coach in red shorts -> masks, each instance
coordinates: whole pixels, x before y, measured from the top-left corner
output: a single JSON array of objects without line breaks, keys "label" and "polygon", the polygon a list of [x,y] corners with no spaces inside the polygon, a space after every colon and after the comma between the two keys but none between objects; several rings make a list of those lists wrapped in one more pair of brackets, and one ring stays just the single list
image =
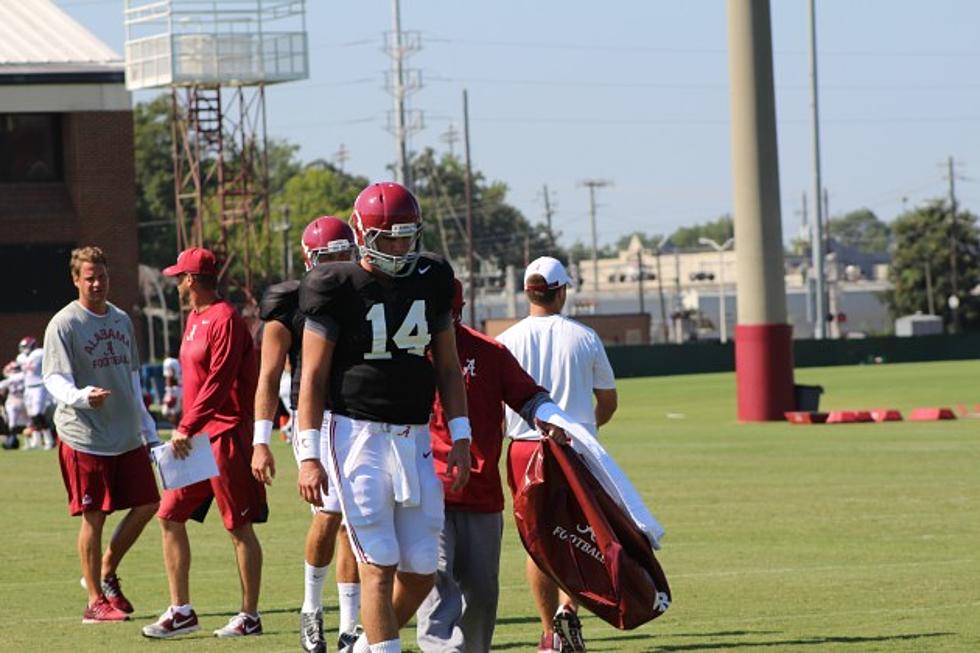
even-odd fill
[{"label": "coach in red shorts", "polygon": [[539,421],[535,416],[542,406],[553,403],[546,390],[537,384],[505,347],[483,334],[460,323],[463,302],[462,285],[454,279],[453,315],[458,356],[462,369],[472,430],[470,482],[463,490],[453,491],[451,477],[447,475],[447,457],[452,444],[441,402],[437,395],[430,425],[435,470],[443,481],[445,498],[445,524],[440,537],[438,567],[435,586],[417,612],[417,640],[423,653],[485,653],[491,650],[499,591],[499,566],[503,520],[504,499],[499,468],[503,437],[504,403],[523,416],[530,425],[564,443],[566,437],[562,429]]},{"label": "coach in red shorts", "polygon": [[203,248],[191,248],[182,252],[174,265],[163,270],[165,275],[178,277],[178,291],[191,307],[180,351],[180,362],[184,375],[183,398],[184,414],[170,441],[178,457],[186,457],[191,445],[190,436],[208,434],[220,475],[182,488],[165,491],[158,515],[163,534],[163,550],[172,603],[158,621],[143,628],[145,637],[168,638],[197,630],[199,625],[189,597],[190,547],[185,524],[189,518],[202,522],[213,499],[234,544],[243,594],[240,612],[214,634],[222,638],[261,634],[263,628],[257,611],[263,554],[252,524],[267,521],[267,508],[264,486],[253,478],[250,466],[252,454],[252,417],[258,370],[255,348],[243,318],[217,294],[217,267],[213,253]]}]

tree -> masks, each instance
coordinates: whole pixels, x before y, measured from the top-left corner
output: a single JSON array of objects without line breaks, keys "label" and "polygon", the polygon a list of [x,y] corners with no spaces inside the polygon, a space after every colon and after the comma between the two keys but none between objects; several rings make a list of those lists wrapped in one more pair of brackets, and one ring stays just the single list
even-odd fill
[{"label": "tree", "polygon": [[698,240],[702,237],[711,238],[720,244],[734,236],[734,228],[733,221],[730,215],[725,215],[714,221],[677,229],[670,237],[670,241],[675,247],[682,248],[700,247]]},{"label": "tree", "polygon": [[654,234],[650,235],[640,231],[634,231],[619,238],[616,243],[615,250],[624,250],[628,248],[630,242],[634,236],[639,237],[641,243],[645,248],[652,249],[656,249],[662,238],[661,234]]},{"label": "tree", "polygon": [[828,229],[829,234],[841,244],[865,253],[882,253],[886,251],[889,243],[890,235],[890,230],[888,225],[877,218],[873,212],[865,207],[834,218],[829,219]]},{"label": "tree", "polygon": [[[520,211],[506,202],[507,186],[501,182],[487,182],[481,172],[474,170],[472,184],[474,250],[478,267],[481,261],[503,268],[509,264],[521,269],[529,260],[546,254],[565,259],[564,253],[554,245],[555,237],[544,224],[531,224]],[[438,160],[433,149],[427,149],[414,157],[411,163],[416,194],[421,204],[425,227],[423,236],[425,248],[457,261],[457,274],[461,276],[466,272],[459,268],[460,261],[465,261],[467,240],[465,191],[465,167],[458,158],[446,154]]]},{"label": "tree", "polygon": [[[288,215],[289,230],[286,235],[292,254],[294,277],[298,277],[302,270],[302,251],[300,243],[302,231],[309,222],[322,215],[333,215],[346,221],[352,210],[354,198],[369,183],[366,178],[347,174],[329,164],[308,164],[284,184],[281,192],[274,195],[270,201],[274,224],[281,224]],[[282,256],[275,256],[270,277],[282,278]],[[273,236],[275,252],[282,252],[282,232]]]},{"label": "tree", "polygon": [[174,219],[174,193],[169,96],[161,95],[150,101],[137,104],[133,110],[136,189],[136,208],[140,262],[157,268],[172,264],[176,251],[176,227]]},{"label": "tree", "polygon": [[[935,308],[948,325],[952,319],[946,299],[952,293],[950,249],[950,213],[948,205],[941,201],[935,201],[901,216],[894,221],[891,228],[895,241],[889,276],[893,289],[885,298],[894,317],[927,310],[926,269],[929,268]],[[975,216],[967,212],[957,212],[957,268],[960,305],[959,312],[961,325],[975,329],[980,327],[980,301],[969,292],[980,284],[980,239]]]}]

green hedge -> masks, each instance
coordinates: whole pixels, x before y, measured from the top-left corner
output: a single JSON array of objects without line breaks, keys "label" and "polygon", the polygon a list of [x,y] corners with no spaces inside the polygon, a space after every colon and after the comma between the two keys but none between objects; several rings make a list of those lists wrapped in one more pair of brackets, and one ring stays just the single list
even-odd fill
[{"label": "green hedge", "polygon": [[[961,334],[903,338],[897,337],[879,337],[849,340],[794,340],[794,364],[796,368],[857,364],[871,362],[880,357],[883,362],[918,362],[922,361],[980,359],[980,334]],[[640,345],[607,347],[607,354],[618,378],[734,371],[734,343],[721,344],[717,342],[695,342],[682,345]]]}]

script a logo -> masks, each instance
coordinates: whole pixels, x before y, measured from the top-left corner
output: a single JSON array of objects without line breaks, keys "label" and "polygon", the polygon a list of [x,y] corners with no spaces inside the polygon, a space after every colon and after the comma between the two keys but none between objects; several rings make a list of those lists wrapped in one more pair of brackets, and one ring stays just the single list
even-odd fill
[{"label": "script a logo", "polygon": [[576,529],[579,534],[584,535],[588,534],[592,542],[595,543],[596,541],[596,537],[594,532],[591,526],[587,524],[583,525],[577,523]]}]

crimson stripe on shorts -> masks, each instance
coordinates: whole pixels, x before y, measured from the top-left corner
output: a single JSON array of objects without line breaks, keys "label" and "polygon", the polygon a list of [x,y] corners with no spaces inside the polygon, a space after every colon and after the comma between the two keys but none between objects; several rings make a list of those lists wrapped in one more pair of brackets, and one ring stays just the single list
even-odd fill
[{"label": "crimson stripe on shorts", "polygon": [[[347,513],[344,509],[345,500],[344,493],[341,488],[341,469],[336,455],[335,440],[335,416],[331,415],[329,424],[328,439],[328,446],[330,450],[331,459],[335,472],[336,477],[338,482],[335,490],[338,494],[342,509],[342,513]],[[350,523],[348,519],[347,522],[347,530],[355,548],[357,556],[361,562],[370,563],[360,543],[355,530]]]}]

